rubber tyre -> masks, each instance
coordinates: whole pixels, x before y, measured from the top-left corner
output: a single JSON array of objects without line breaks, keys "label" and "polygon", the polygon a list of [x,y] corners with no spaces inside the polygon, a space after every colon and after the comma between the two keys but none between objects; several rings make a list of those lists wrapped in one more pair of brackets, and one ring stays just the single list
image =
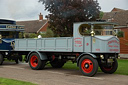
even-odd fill
[{"label": "rubber tyre", "polygon": [[65,62],[62,60],[56,59],[51,62],[50,63],[53,68],[62,68],[64,66]]},{"label": "rubber tyre", "polygon": [[44,68],[45,67],[46,61],[42,61],[40,58],[40,56],[36,53],[32,53],[29,57],[29,67],[30,65],[31,69],[36,70],[40,70]]},{"label": "rubber tyre", "polygon": [[99,65],[101,69],[104,73],[111,74],[112,74],[117,70],[118,66],[117,58],[116,60],[115,58],[114,62],[113,62],[111,67],[106,67],[102,64]]},{"label": "rubber tyre", "polygon": [[19,55],[19,61],[23,62],[21,61],[23,61],[22,55]]},{"label": "rubber tyre", "polygon": [[0,54],[0,65],[2,65],[4,60],[3,56],[4,55]]},{"label": "rubber tyre", "polygon": [[16,64],[20,63],[19,62],[18,59],[15,59]]},{"label": "rubber tyre", "polygon": [[19,57],[16,57],[15,61],[17,65],[18,64],[20,63],[18,62],[22,62],[22,55],[19,55]]},{"label": "rubber tyre", "polygon": [[88,76],[91,77],[95,75],[97,73],[98,69],[98,64],[97,60],[88,55],[86,55],[82,57],[79,62],[79,68],[81,72],[84,76]]}]

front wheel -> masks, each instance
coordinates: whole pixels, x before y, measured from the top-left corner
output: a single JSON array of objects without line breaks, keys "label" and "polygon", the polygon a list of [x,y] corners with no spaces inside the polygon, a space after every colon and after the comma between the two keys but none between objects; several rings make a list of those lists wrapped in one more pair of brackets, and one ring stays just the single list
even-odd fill
[{"label": "front wheel", "polygon": [[114,58],[113,63],[111,63],[108,65],[104,64],[100,64],[100,66],[101,70],[105,73],[111,74],[115,72],[117,70],[118,66],[118,63],[116,58],[115,60]]},{"label": "front wheel", "polygon": [[34,70],[39,70],[44,68],[46,63],[46,61],[42,61],[40,58],[40,56],[36,53],[32,53],[29,58],[29,63],[30,67]]},{"label": "front wheel", "polygon": [[79,63],[80,72],[81,71],[83,75],[87,76],[91,76],[90,77],[95,75],[97,73],[98,69],[98,64],[97,60],[88,55],[83,56],[80,60]]}]

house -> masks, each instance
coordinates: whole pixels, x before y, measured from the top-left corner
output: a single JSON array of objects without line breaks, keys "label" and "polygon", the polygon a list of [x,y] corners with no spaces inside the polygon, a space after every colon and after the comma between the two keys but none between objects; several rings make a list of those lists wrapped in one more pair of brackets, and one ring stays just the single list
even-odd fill
[{"label": "house", "polygon": [[111,12],[118,11],[125,11],[123,9],[117,8],[113,8]]},{"label": "house", "polygon": [[123,31],[124,35],[123,33],[123,37],[119,38],[120,40],[120,41],[121,54],[128,54],[128,10],[118,9],[120,8],[114,8],[114,10],[113,8],[111,12],[104,13],[103,18],[102,19],[107,21],[114,22],[118,23],[119,25],[115,27],[115,31],[118,32],[119,31]]},{"label": "house", "polygon": [[17,21],[16,24],[19,25],[24,25],[25,27],[25,33],[45,33],[47,30],[48,24],[48,20],[43,19],[43,16],[40,12],[39,19],[40,20],[36,20],[22,21]]}]

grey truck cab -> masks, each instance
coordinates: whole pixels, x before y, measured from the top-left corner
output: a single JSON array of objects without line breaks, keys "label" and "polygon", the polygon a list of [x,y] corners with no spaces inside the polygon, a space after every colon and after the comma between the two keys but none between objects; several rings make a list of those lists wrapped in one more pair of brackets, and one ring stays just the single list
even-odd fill
[{"label": "grey truck cab", "polygon": [[114,73],[117,69],[118,65],[117,60],[118,55],[120,52],[120,44],[119,40],[115,35],[113,29],[114,25],[116,25],[115,23],[105,22],[77,22],[79,23],[74,23],[73,30],[73,37],[58,37],[50,38],[30,39],[15,39],[15,45],[13,53],[21,55],[25,55],[27,63],[28,62],[29,62],[30,67],[35,70],[43,69],[45,66],[47,61],[48,62],[50,63],[52,67],[56,68],[60,68],[69,60],[70,60],[74,63],[76,62],[79,68],[83,75],[88,76],[93,76],[97,73],[98,67],[99,65],[101,69],[101,70],[106,73]]},{"label": "grey truck cab", "polygon": [[83,23],[75,23],[74,26],[74,33],[73,31],[74,35],[73,34],[74,38],[74,52],[86,52],[95,54],[96,53],[120,53],[120,46],[119,39],[114,35],[116,35],[113,28],[115,24],[116,25],[118,24],[107,22],[85,22]]},{"label": "grey truck cab", "polygon": [[[99,65],[102,71],[106,73],[110,73],[110,74],[115,72],[118,66],[118,64],[116,58],[118,58],[118,54],[120,53],[120,44],[119,40],[116,35],[116,34],[113,29],[115,25],[117,25],[116,23],[106,22],[83,22],[81,23],[75,23],[74,26],[74,45],[74,52],[79,52],[81,53],[77,60],[77,63],[79,67],[81,72],[85,75],[89,75],[89,76],[97,72],[97,66]],[[95,69],[95,72],[92,71]],[[97,63],[98,61],[98,65]]]}]

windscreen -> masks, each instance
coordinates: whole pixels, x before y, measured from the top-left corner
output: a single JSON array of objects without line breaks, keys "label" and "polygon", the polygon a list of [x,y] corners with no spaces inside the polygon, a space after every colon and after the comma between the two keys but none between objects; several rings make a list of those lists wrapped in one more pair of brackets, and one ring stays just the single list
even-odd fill
[{"label": "windscreen", "polygon": [[0,35],[2,35],[2,38],[5,39],[9,39],[18,38],[19,36],[19,32],[14,31],[10,32],[12,31],[2,31],[4,32],[0,32]]},{"label": "windscreen", "polygon": [[[107,35],[105,36],[110,35],[115,35],[113,27],[113,25],[93,25],[93,29],[95,33],[95,35],[105,35],[103,36]],[[91,30],[92,32],[91,25],[86,24],[82,24],[79,28],[79,31],[80,35],[84,36],[88,36],[91,35]]]},{"label": "windscreen", "polygon": [[115,33],[114,32],[113,25],[94,25],[94,29],[95,35],[114,35]]}]

